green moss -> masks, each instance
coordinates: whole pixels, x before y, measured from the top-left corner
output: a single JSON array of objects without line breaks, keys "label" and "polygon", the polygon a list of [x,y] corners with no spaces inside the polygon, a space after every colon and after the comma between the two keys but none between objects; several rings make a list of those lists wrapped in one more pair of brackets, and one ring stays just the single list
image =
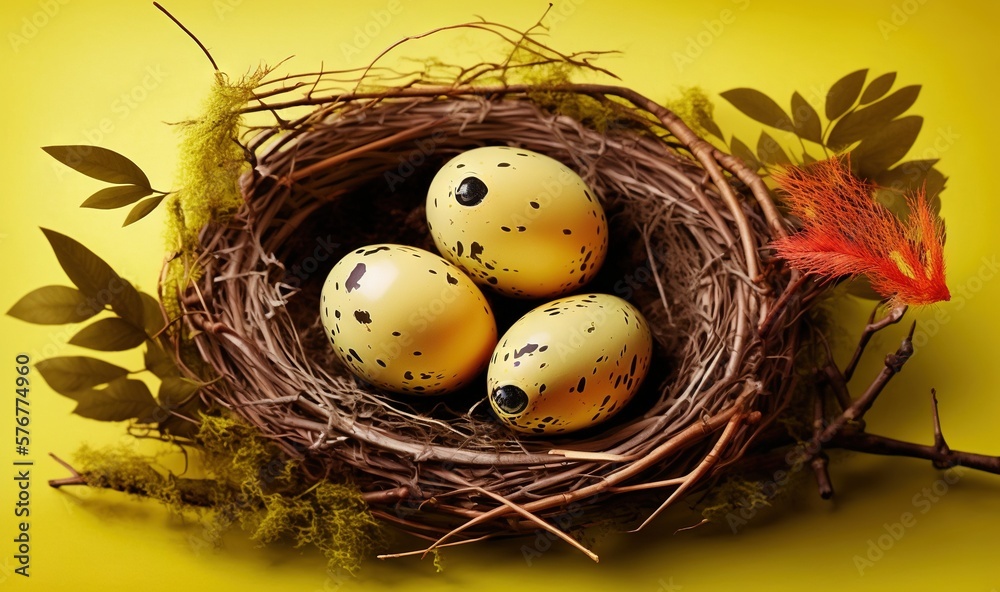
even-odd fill
[{"label": "green moss", "polygon": [[224,533],[234,525],[242,527],[254,541],[264,544],[287,540],[296,547],[315,546],[327,557],[329,569],[356,573],[363,560],[385,544],[384,528],[372,515],[359,490],[349,482],[324,481],[311,484],[303,475],[299,463],[287,457],[274,443],[262,436],[256,428],[237,419],[205,415],[196,440],[208,479],[191,479],[155,470],[155,460],[123,447],[96,451],[84,446],[77,455],[88,485],[120,491],[160,501],[175,511],[197,510],[202,512],[205,525],[203,536],[206,541],[217,545]]},{"label": "green moss", "polygon": [[181,312],[177,298],[190,282],[200,278],[201,270],[194,263],[199,231],[208,223],[223,221],[243,204],[238,179],[249,167],[244,150],[239,141],[241,120],[240,111],[253,97],[253,91],[269,70],[260,68],[233,83],[221,72],[216,73],[214,83],[204,104],[201,117],[183,123],[182,140],[179,168],[179,185],[181,189],[167,198],[166,240],[168,251],[180,254],[170,261],[164,281],[164,305],[172,319]]}]

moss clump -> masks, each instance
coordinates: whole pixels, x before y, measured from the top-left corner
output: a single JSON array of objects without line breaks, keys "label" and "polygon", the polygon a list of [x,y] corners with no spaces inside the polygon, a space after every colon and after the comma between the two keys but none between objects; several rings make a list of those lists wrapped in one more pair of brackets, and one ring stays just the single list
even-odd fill
[{"label": "moss clump", "polygon": [[179,168],[179,191],[169,196],[165,206],[167,210],[166,238],[168,251],[180,254],[170,262],[164,282],[164,304],[171,319],[180,313],[180,309],[176,299],[190,281],[197,280],[201,271],[193,262],[198,243],[198,233],[207,223],[223,220],[237,210],[242,203],[239,181],[240,175],[250,168],[244,149],[239,142],[241,119],[240,110],[252,99],[254,90],[269,70],[260,68],[254,72],[234,82],[221,72],[216,72],[214,83],[206,100],[200,117],[183,123],[183,137]]},{"label": "moss clump", "polygon": [[385,544],[384,527],[376,521],[358,489],[348,482],[323,481],[311,484],[302,476],[299,463],[289,458],[273,443],[248,424],[228,417],[205,416],[195,442],[209,478],[202,479],[185,478],[154,468],[155,458],[146,457],[124,447],[94,450],[84,446],[77,455],[84,479],[89,486],[111,489],[158,500],[174,511],[197,510],[205,522],[204,538],[211,544],[218,544],[223,534],[234,524],[239,524],[254,541],[264,544],[287,539],[297,547],[314,545],[327,557],[329,570],[356,573],[363,560]]}]

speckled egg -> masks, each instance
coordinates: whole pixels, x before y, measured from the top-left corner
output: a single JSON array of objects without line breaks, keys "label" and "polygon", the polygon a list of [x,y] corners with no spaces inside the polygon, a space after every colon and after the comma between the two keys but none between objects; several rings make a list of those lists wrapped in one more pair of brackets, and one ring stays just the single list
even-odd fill
[{"label": "speckled egg", "polygon": [[576,173],[557,160],[525,149],[502,146],[492,146],[469,150],[450,160],[438,171],[429,188],[426,203],[427,222],[437,247],[445,257],[465,270],[478,284],[490,286],[501,294],[521,298],[554,298],[579,288],[592,279],[604,261],[608,244],[607,220],[602,207],[592,191]]},{"label": "speckled egg", "polygon": [[450,392],[468,384],[483,370],[497,341],[497,331],[493,311],[479,288],[457,267],[435,254],[414,247],[390,244],[379,244],[357,249],[340,260],[331,270],[322,289],[320,312],[323,324],[339,359],[357,376],[381,388],[400,393],[432,395]]},{"label": "speckled egg", "polygon": [[647,321],[633,305],[618,297],[604,294],[568,296],[535,308],[516,321],[503,336],[494,351],[488,369],[488,389],[490,402],[499,419],[518,432],[536,435],[559,435],[595,425],[610,418],[623,408],[638,389],[649,369],[652,351],[652,337]]}]

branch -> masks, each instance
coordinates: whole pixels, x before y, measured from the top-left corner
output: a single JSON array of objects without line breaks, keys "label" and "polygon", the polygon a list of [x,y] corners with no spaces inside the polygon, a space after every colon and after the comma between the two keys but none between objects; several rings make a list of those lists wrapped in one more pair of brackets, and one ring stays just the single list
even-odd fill
[{"label": "branch", "polygon": [[837,434],[826,446],[874,454],[918,458],[932,461],[936,468],[943,469],[960,466],[1000,475],[1000,457],[967,452],[941,449],[936,446],[920,445],[873,434],[857,432]]}]

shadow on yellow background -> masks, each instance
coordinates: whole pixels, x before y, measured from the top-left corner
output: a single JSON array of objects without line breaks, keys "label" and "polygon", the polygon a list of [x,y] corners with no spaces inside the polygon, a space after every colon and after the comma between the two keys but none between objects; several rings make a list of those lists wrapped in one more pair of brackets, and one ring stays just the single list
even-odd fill
[{"label": "shadow on yellow background", "polygon": [[[102,492],[49,489],[46,480],[67,475],[47,454],[70,458],[81,442],[101,445],[123,440],[123,428],[71,416],[72,402],[54,393],[33,373],[30,502],[30,579],[15,574],[17,543],[13,394],[16,355],[38,359],[80,353],[66,343],[74,328],[33,326],[4,316],[0,320],[6,403],[0,422],[8,446],[0,447],[0,584],[17,590],[325,590],[428,589],[515,590],[629,588],[638,591],[857,589],[998,591],[997,543],[1000,515],[1000,477],[969,472],[945,475],[924,462],[843,454],[831,468],[837,495],[831,503],[818,500],[809,482],[736,526],[721,524],[673,534],[701,518],[681,505],[640,535],[612,535],[598,543],[599,565],[562,545],[530,538],[448,550],[442,575],[427,560],[370,561],[357,581],[326,575],[322,556],[285,547],[257,549],[235,532],[221,551],[201,548],[198,522],[169,515],[156,505]],[[857,68],[899,72],[898,84],[924,84],[914,111],[926,119],[910,158],[937,158],[950,180],[942,199],[949,237],[946,250],[953,300],[911,315],[918,320],[917,355],[869,414],[869,427],[888,436],[930,442],[929,388],[938,390],[945,433],[952,448],[1000,454],[996,423],[1000,377],[996,356],[1000,203],[995,196],[994,142],[1000,130],[995,113],[1000,61],[994,35],[1000,8],[979,1],[875,0],[810,3],[773,0],[714,0],[706,2],[609,2],[597,0],[557,0],[549,20],[551,44],[563,50],[619,50],[601,62],[627,85],[661,102],[677,96],[681,87],[699,85],[710,93],[747,85],[781,98],[796,91],[821,98],[832,81]],[[172,185],[179,136],[169,124],[196,114],[213,76],[201,51],[149,3],[132,1],[16,0],[0,8],[0,62],[5,81],[4,189],[0,236],[4,280],[0,286],[0,308],[7,310],[22,294],[45,284],[68,284],[38,226],[70,234],[110,262],[125,278],[153,292],[163,256],[161,212],[122,230],[123,211],[81,210],[77,204],[102,185],[62,167],[39,150],[49,144],[97,144],[128,155],[146,171],[155,185]],[[405,36],[481,16],[517,27],[529,27],[543,12],[545,3],[394,0],[266,3],[259,0],[168,0],[165,5],[205,41],[223,70],[233,75],[292,56],[291,71],[362,66],[389,44]],[[409,54],[430,56],[475,49],[469,39],[451,45],[433,38],[413,45]],[[876,340],[861,375],[878,371],[878,353],[894,350],[905,329],[898,326]],[[845,340],[857,334],[869,304],[845,299],[842,315]],[[758,129],[720,99],[715,113],[726,130]],[[113,361],[129,367],[142,366],[138,354],[126,353]],[[526,562],[522,545],[541,552]]]}]

